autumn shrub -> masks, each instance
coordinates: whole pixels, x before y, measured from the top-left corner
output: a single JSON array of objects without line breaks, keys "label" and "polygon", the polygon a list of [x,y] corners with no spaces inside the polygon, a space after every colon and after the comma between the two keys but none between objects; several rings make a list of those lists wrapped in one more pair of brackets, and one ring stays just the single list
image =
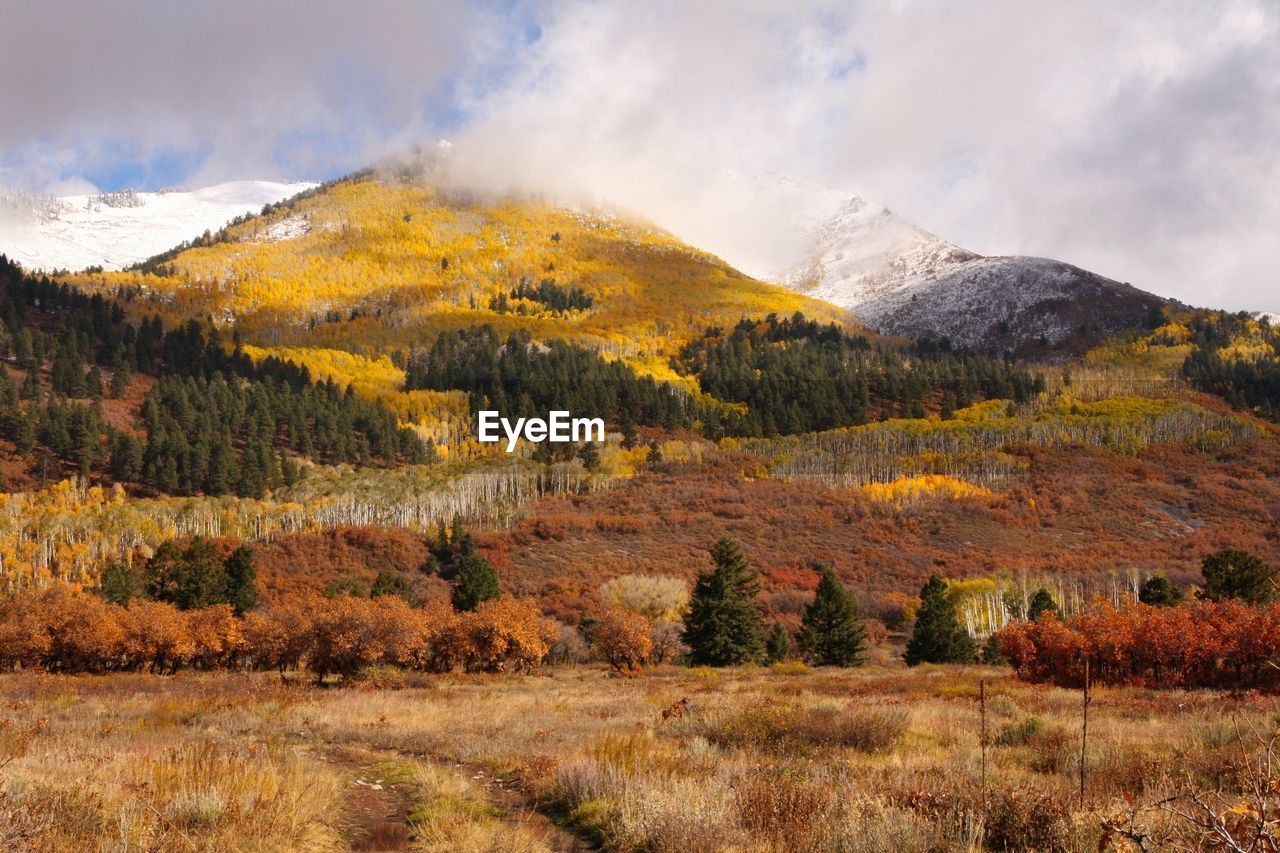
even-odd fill
[{"label": "autumn shrub", "polygon": [[821,785],[792,772],[784,772],[753,774],[738,781],[734,788],[734,802],[741,824],[755,836],[769,840],[784,850],[814,849],[812,834],[817,827],[829,821],[836,806],[833,789],[828,785]]},{"label": "autumn shrub", "polygon": [[616,606],[605,609],[598,617],[592,631],[596,647],[617,674],[634,677],[642,673],[644,664],[650,659],[653,649],[650,621],[642,614]]},{"label": "autumn shrub", "polygon": [[255,667],[259,669],[273,669],[283,672],[300,667],[309,647],[315,615],[323,605],[323,598],[313,593],[284,597],[272,603],[269,607],[256,610],[246,615],[243,628],[245,639]]},{"label": "autumn shrub", "polygon": [[515,672],[529,670],[543,661],[551,646],[539,611],[532,603],[508,597],[484,601],[473,611],[460,614],[439,632],[436,650],[437,669],[448,670],[460,667],[468,672]]},{"label": "autumn shrub", "polygon": [[1024,679],[1078,688],[1083,683],[1086,658],[1092,682],[1163,688],[1255,689],[1266,692],[1280,691],[1280,671],[1270,664],[1280,656],[1280,604],[1253,606],[1230,600],[1215,602],[1202,601],[1171,607],[1159,607],[1126,600],[1119,608],[1100,600],[1091,610],[1064,621],[1049,613],[1034,621],[1013,623],[997,634],[1002,652]]},{"label": "autumn shrub", "polygon": [[[485,602],[474,612],[460,614],[441,601],[417,609],[397,595],[369,599],[343,595],[328,599],[313,593],[280,597],[267,607],[239,618],[228,603],[184,611],[166,602],[134,599],[126,608],[61,584],[42,589],[26,589],[0,602],[0,669],[22,668],[59,672],[149,671],[168,675],[184,667],[210,670],[248,667],[283,671],[306,667],[322,679],[330,674],[352,679],[367,667],[378,665],[441,673],[459,668],[472,672],[524,671],[540,664],[566,627],[543,617],[531,602],[508,598]],[[644,621],[644,641],[648,641],[649,622]]]},{"label": "autumn shrub", "polygon": [[1009,790],[994,793],[988,801],[985,822],[985,842],[988,849],[999,851],[1014,851],[1037,850],[1046,851],[1071,849],[1072,824],[1069,807],[1062,797],[1040,792]]}]

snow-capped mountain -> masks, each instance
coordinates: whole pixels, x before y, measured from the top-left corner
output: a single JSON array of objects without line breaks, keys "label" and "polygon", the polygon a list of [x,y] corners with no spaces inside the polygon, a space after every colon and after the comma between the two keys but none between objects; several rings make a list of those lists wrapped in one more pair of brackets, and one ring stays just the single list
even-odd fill
[{"label": "snow-capped mountain", "polygon": [[109,270],[124,268],[225,225],[228,221],[311,188],[316,184],[300,182],[236,181],[190,191],[135,192],[131,191],[52,198],[0,191],[0,252],[31,270],[80,269],[97,265]]},{"label": "snow-capped mountain", "polygon": [[[911,337],[947,338],[957,345],[999,351],[1015,349],[1029,342],[1056,345],[1081,332],[1110,335],[1145,323],[1162,298],[1065,263],[1033,257],[983,257],[923,230],[887,209],[857,196],[786,175],[768,174],[757,176],[732,176],[756,209],[773,211],[791,239],[741,248],[730,243],[707,247],[750,275],[779,283],[848,309],[877,331]],[[788,252],[769,251],[778,246],[791,246]]]}]

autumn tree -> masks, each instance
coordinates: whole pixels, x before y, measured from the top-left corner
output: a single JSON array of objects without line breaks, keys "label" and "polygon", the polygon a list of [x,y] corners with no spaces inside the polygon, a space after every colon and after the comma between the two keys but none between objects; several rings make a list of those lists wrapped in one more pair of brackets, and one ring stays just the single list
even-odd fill
[{"label": "autumn tree", "polygon": [[946,584],[939,575],[933,574],[922,588],[913,632],[906,649],[905,658],[909,666],[926,663],[970,662],[975,656],[973,642],[959,622],[956,605],[947,594]]},{"label": "autumn tree", "polygon": [[1276,572],[1257,556],[1244,551],[1227,549],[1219,551],[1206,557],[1201,565],[1205,583],[1200,595],[1203,599],[1214,601],[1236,599],[1252,604],[1261,604],[1276,600],[1280,593],[1277,587]]},{"label": "autumn tree", "polygon": [[600,614],[592,627],[592,636],[600,653],[617,674],[627,676],[640,675],[653,650],[650,621],[640,614],[617,606],[607,608]]},{"label": "autumn tree", "polygon": [[764,623],[754,599],[760,588],[759,576],[750,567],[737,542],[726,536],[711,549],[714,569],[699,574],[692,594],[684,638],[690,649],[690,661],[698,665],[723,666],[759,661],[764,656]]},{"label": "autumn tree", "polygon": [[866,637],[855,596],[843,587],[830,565],[822,565],[814,600],[806,607],[802,617],[803,629],[800,636],[800,647],[810,662],[819,666],[858,666],[865,663]]}]

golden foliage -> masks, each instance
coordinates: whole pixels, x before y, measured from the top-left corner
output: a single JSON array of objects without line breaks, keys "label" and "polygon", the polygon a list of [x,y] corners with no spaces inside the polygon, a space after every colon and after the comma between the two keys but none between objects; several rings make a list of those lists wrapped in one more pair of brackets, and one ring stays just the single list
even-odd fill
[{"label": "golden foliage", "polygon": [[922,476],[904,477],[888,483],[868,483],[862,487],[863,493],[872,500],[904,506],[935,498],[955,500],[966,498],[984,498],[994,495],[991,491],[980,486],[973,485],[961,479],[940,475],[926,475]]}]

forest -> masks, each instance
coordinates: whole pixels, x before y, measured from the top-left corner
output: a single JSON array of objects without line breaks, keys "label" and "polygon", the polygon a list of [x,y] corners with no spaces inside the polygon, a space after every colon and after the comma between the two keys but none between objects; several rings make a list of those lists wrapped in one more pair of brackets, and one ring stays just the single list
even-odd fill
[{"label": "forest", "polygon": [[[133,326],[118,303],[24,274],[18,267],[0,258],[0,315],[4,322],[0,353],[13,368],[0,361],[0,436],[12,440],[17,457],[31,457],[42,481],[56,480],[67,465],[78,474],[171,495],[224,494],[259,497],[266,489],[295,482],[300,459],[370,465],[427,462],[434,450],[385,408],[329,381],[314,382],[306,369],[271,357],[254,362],[237,347],[229,352],[217,335],[193,320],[167,331],[155,316]],[[112,423],[103,414],[103,399],[120,400],[136,393],[144,381],[148,387],[136,413],[126,410]]]},{"label": "forest", "polygon": [[719,399],[747,405],[745,414],[733,413],[723,426],[711,425],[709,436],[776,436],[855,426],[892,417],[923,418],[927,412],[938,412],[948,420],[956,410],[995,397],[1022,404],[1044,390],[1044,379],[1011,364],[925,345],[901,350],[882,345],[873,348],[866,336],[851,335],[834,324],[820,324],[799,314],[783,319],[771,314],[759,322],[744,320],[727,333],[715,327],[685,347],[677,361],[678,368],[696,377],[702,391]]}]

